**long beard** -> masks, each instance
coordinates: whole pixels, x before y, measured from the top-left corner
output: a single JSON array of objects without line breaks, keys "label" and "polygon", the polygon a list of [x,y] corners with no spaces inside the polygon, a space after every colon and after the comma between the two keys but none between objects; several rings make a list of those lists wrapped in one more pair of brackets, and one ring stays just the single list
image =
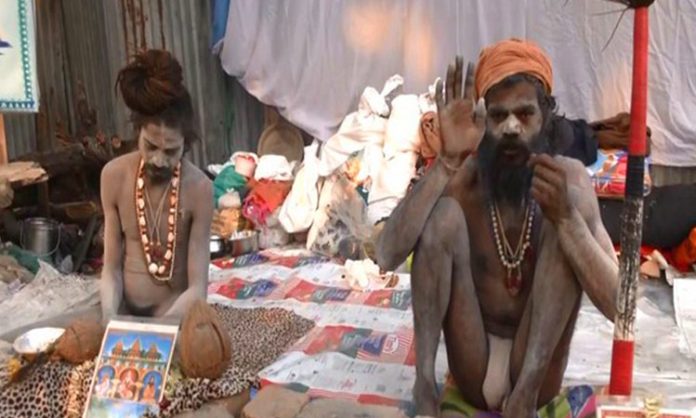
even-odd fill
[{"label": "long beard", "polygon": [[[482,177],[488,187],[489,199],[515,207],[520,207],[528,195],[531,185],[533,170],[527,164],[530,154],[551,153],[551,148],[546,135],[542,132],[534,138],[527,144],[514,137],[505,137],[497,139],[486,133],[479,147],[478,153],[479,169]],[[521,155],[511,164],[504,156],[504,150],[514,149]]]}]

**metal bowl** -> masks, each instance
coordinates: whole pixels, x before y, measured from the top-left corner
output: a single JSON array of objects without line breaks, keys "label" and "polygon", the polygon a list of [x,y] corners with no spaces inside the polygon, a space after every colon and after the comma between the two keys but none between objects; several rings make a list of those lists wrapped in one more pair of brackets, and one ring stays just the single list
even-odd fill
[{"label": "metal bowl", "polygon": [[227,241],[228,251],[233,257],[253,252],[258,251],[259,247],[258,236],[258,231],[244,230],[233,234]]},{"label": "metal bowl", "polygon": [[46,328],[35,328],[19,336],[14,342],[13,347],[14,351],[20,354],[27,355],[37,354],[46,351],[50,345],[57,341],[61,337],[65,330],[64,328],[44,327]]}]

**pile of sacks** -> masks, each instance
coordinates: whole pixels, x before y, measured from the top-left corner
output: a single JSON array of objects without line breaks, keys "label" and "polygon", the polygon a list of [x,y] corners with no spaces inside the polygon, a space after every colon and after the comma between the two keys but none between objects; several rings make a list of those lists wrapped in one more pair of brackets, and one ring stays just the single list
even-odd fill
[{"label": "pile of sacks", "polygon": [[388,218],[407,192],[420,169],[429,166],[440,149],[439,130],[434,99],[435,83],[422,95],[400,94],[404,81],[401,76],[396,75],[387,80],[381,92],[369,86],[362,93],[357,110],[345,117],[337,133],[320,146],[316,143],[306,148],[303,162],[292,189],[280,212],[279,221],[286,231],[292,233],[308,231],[306,248],[317,252],[346,259],[359,260],[372,257],[378,225]]},{"label": "pile of sacks", "polygon": [[380,223],[387,219],[410,188],[415,177],[430,165],[440,149],[439,129],[434,98],[435,82],[424,95],[401,94],[404,79],[396,75],[387,80],[381,92],[369,86],[362,93],[357,110],[345,117],[337,133],[322,144],[317,140],[305,147],[301,161],[288,161],[287,157],[279,155],[258,156],[252,153],[235,153],[226,165],[216,167],[215,197],[218,210],[215,223],[218,235],[225,236],[231,232],[253,227],[270,237],[262,247],[286,245],[292,236],[306,236],[307,249],[333,257],[360,260],[373,256],[375,233]]}]

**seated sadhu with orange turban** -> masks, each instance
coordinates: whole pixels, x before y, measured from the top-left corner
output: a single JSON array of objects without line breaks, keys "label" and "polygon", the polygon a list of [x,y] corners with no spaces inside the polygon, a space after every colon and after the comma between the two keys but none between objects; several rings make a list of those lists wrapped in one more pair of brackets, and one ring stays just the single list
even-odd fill
[{"label": "seated sadhu with orange turban", "polygon": [[445,86],[437,86],[437,103],[442,146],[436,162],[393,212],[377,242],[377,258],[382,269],[393,270],[414,251],[411,282],[416,341],[416,381],[413,391],[418,415],[439,416],[434,364],[441,330],[444,331],[451,381],[459,397],[471,410],[500,411],[506,418],[530,418],[559,394],[582,291],[610,321],[614,319],[619,266],[611,243],[599,215],[597,200],[582,163],[556,155],[558,145],[568,139],[555,126],[552,65],[546,53],[534,43],[511,38],[482,50],[474,76],[473,64],[468,66],[465,77],[460,57],[448,69]]}]

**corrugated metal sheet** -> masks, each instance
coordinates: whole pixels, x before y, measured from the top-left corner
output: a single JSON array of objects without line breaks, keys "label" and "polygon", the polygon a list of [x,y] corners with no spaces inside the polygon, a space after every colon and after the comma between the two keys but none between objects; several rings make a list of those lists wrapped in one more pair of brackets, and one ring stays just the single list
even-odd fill
[{"label": "corrugated metal sheet", "polygon": [[109,77],[108,47],[104,24],[105,17],[102,9],[92,0],[62,0],[65,23],[65,42],[67,54],[68,78],[66,83],[71,100],[71,133],[78,137],[86,135],[93,136],[99,131],[109,134],[115,133],[116,125],[113,116],[114,105],[113,82]]},{"label": "corrugated metal sheet", "polygon": [[4,118],[8,151],[8,156],[10,159],[36,150],[36,135],[35,116],[31,114],[4,114]]},{"label": "corrugated metal sheet", "polygon": [[[59,137],[94,134],[99,124],[103,123],[105,133],[113,129],[113,124],[109,124],[112,99],[105,93],[108,80],[103,76],[107,65],[104,52],[106,45],[103,30],[103,14],[100,4],[91,0],[73,0],[69,1],[37,1],[37,69],[40,87],[40,108],[38,114],[8,115],[8,146],[11,159],[30,152],[49,150],[56,147]],[[89,114],[89,109],[96,109],[97,120],[91,131],[84,131],[85,113]]]},{"label": "corrugated metal sheet", "polygon": [[[117,70],[126,62],[127,57],[144,48],[163,48],[172,52],[180,61],[184,70],[185,83],[191,94],[199,124],[199,132],[203,140],[193,148],[191,157],[197,165],[203,166],[211,162],[220,162],[226,159],[233,150],[254,148],[244,137],[232,137],[231,113],[236,114],[235,100],[231,94],[236,83],[223,73],[218,59],[210,51],[210,2],[182,0],[109,0],[104,3],[104,16],[118,16],[118,18],[105,19],[107,44],[109,45],[110,79],[115,79]],[[126,108],[119,102],[114,112],[118,131],[122,135],[129,135]],[[256,111],[261,115],[261,106],[257,101]],[[250,99],[245,98],[239,103],[244,103]],[[239,109],[242,114],[247,109]]]},{"label": "corrugated metal sheet", "polygon": [[651,175],[654,186],[662,186],[678,184],[696,184],[696,167],[674,167],[653,165],[651,168]]},{"label": "corrugated metal sheet", "polygon": [[40,105],[39,114],[22,114],[6,115],[6,133],[8,140],[8,152],[10,159],[28,152],[50,149],[58,131],[69,131],[71,127],[69,112],[69,96],[65,83],[66,65],[66,55],[64,37],[64,19],[61,1],[38,1],[36,13],[37,33],[37,70],[40,86]]},{"label": "corrugated metal sheet", "polygon": [[264,105],[248,93],[237,80],[237,78],[227,77],[226,89],[224,97],[226,113],[227,117],[225,118],[226,130],[229,134],[229,139],[226,144],[228,146],[225,150],[228,155],[237,150],[249,150],[256,151],[259,139],[264,127]]},{"label": "corrugated metal sheet", "polygon": [[183,0],[51,0],[37,2],[37,49],[41,94],[41,112],[37,115],[10,115],[5,118],[10,156],[15,157],[26,153],[55,147],[60,136],[78,137],[102,132],[108,136],[116,134],[125,139],[133,139],[134,135],[128,121],[128,111],[114,90],[114,81],[118,71],[136,51],[146,48],[163,48],[172,52],[180,61],[184,69],[185,83],[193,98],[202,142],[194,147],[191,157],[199,166],[225,160],[235,150],[254,150],[263,125],[263,106],[246,92],[236,81],[224,74],[218,60],[210,51],[210,2]]}]

